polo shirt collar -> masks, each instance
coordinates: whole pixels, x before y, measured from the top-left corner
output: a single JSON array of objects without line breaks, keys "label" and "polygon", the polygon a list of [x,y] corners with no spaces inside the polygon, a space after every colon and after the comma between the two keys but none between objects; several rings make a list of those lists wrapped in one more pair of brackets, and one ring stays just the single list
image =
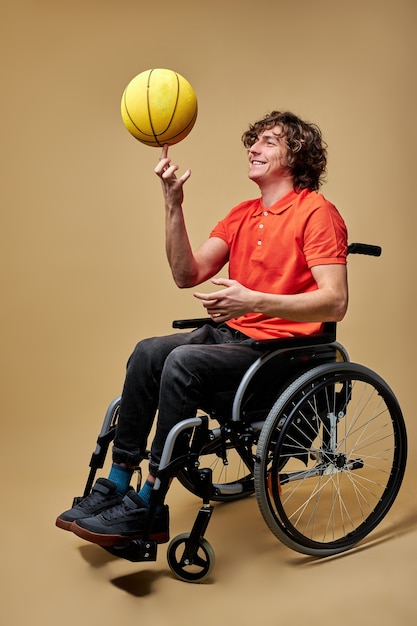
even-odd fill
[{"label": "polo shirt collar", "polygon": [[291,207],[294,203],[298,195],[296,191],[292,190],[283,196],[283,197],[270,207],[266,208],[263,204],[261,198],[259,198],[259,202],[253,214],[253,217],[260,215],[266,211],[273,214],[279,214]]}]

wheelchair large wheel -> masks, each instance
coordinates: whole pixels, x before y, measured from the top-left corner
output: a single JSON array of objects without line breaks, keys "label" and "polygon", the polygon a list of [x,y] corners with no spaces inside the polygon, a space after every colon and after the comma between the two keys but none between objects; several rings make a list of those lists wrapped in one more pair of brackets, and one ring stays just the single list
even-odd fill
[{"label": "wheelchair large wheel", "polygon": [[[233,501],[248,497],[254,493],[255,489],[254,482],[253,467],[256,448],[257,434],[253,435],[254,439],[248,442],[233,442],[229,439],[224,440],[220,434],[220,429],[214,429],[215,437],[204,445],[199,456],[200,468],[210,468],[212,472],[213,491],[211,501],[224,502]],[[190,470],[184,467],[177,475],[179,482],[189,491],[200,498],[201,494]]]},{"label": "wheelchair large wheel", "polygon": [[317,556],[327,556],[348,550],[370,533],[384,518],[397,496],[405,471],[407,451],[407,438],[403,416],[395,396],[385,381],[372,371],[358,364],[346,363],[323,364],[302,375],[290,385],[275,403],[266,420],[259,438],[255,468],[255,489],[260,510],[272,533],[287,546],[301,553]]}]

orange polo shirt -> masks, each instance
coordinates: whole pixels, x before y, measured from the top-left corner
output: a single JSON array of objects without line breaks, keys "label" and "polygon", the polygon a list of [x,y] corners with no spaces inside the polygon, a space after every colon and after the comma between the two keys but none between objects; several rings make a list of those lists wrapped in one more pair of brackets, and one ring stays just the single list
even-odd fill
[{"label": "orange polo shirt", "polygon": [[[229,277],[249,288],[266,293],[293,294],[308,292],[318,289],[311,271],[313,266],[331,264],[346,264],[347,242],[347,231],[344,221],[334,205],[318,192],[303,190],[299,193],[292,191],[266,210],[260,198],[243,202],[230,211],[228,215],[216,225],[209,236],[222,238],[229,245]],[[279,318],[269,317],[259,313],[249,313],[243,316],[231,319],[227,324],[252,338],[261,339],[318,333],[322,325],[318,323],[296,322]]]}]

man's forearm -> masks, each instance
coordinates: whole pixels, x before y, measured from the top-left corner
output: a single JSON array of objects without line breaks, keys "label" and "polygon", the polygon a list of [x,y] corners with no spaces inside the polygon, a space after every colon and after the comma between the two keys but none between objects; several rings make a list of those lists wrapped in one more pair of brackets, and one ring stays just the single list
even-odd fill
[{"label": "man's forearm", "polygon": [[175,283],[178,287],[183,288],[194,286],[198,272],[196,263],[187,232],[181,207],[177,208],[173,210],[167,207],[166,210],[166,253]]}]

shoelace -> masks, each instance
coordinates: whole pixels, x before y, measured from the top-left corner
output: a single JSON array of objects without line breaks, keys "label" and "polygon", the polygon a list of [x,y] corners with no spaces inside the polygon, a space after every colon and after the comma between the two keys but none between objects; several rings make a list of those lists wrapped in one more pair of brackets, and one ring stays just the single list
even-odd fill
[{"label": "shoelace", "polygon": [[86,507],[93,506],[99,502],[103,497],[103,494],[93,490],[85,499],[80,502],[80,508],[84,508]]},{"label": "shoelace", "polygon": [[132,511],[132,508],[126,505],[126,504],[123,500],[121,503],[103,511],[101,515],[108,521],[112,521],[111,520],[121,516],[130,511]]}]

